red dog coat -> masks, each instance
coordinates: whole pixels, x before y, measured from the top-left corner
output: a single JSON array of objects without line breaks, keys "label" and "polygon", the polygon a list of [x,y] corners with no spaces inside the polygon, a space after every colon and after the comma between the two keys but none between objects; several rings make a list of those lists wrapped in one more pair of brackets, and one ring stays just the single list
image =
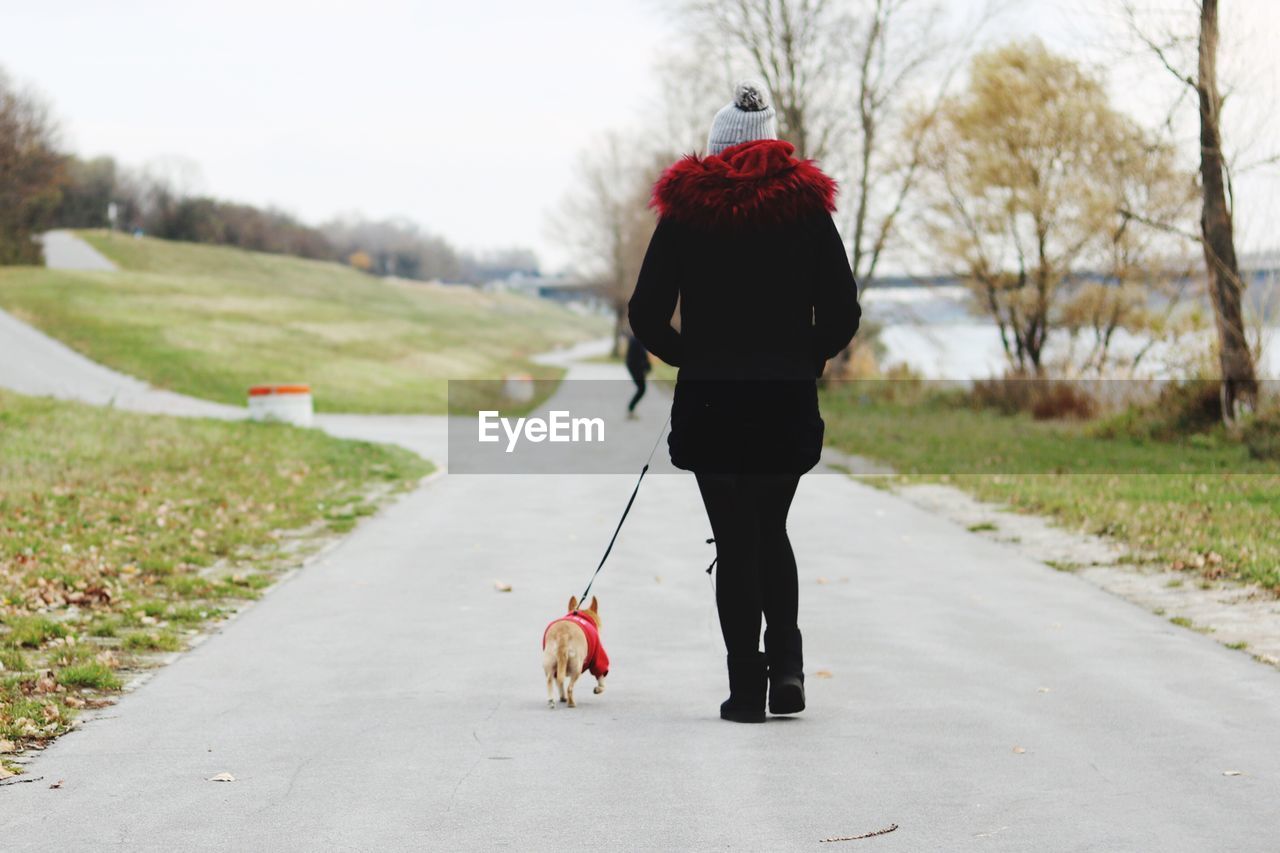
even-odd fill
[{"label": "red dog coat", "polygon": [[545,649],[547,633],[556,622],[567,621],[571,622],[583,630],[587,644],[587,653],[583,665],[582,672],[590,671],[593,676],[600,678],[607,676],[609,669],[609,658],[600,640],[598,628],[590,618],[580,615],[578,611],[574,611],[549,623],[544,631],[543,648]]}]

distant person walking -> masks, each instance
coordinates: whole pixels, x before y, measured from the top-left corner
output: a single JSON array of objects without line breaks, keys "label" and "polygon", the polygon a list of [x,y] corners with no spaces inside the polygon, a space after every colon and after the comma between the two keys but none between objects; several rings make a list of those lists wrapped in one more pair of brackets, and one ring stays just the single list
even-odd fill
[{"label": "distant person walking", "polygon": [[625,359],[626,368],[637,388],[628,405],[628,418],[635,418],[635,408],[646,392],[646,375],[652,370],[648,352],[638,338],[633,334],[629,332],[627,349]]},{"label": "distant person walking", "polygon": [[[741,84],[733,101],[714,116],[705,157],[689,155],[668,168],[653,189],[659,217],[628,309],[634,333],[654,355],[679,368],[668,441],[673,464],[694,472],[715,538],[718,563],[715,597],[727,655],[730,696],[720,707],[721,718],[739,722],[764,722],[766,701],[773,714],[796,713],[805,707],[796,564],[785,525],[800,476],[818,463],[823,437],[816,382],[826,362],[849,344],[861,319],[856,284],[833,218],[836,185],[813,162],[795,159],[793,145],[776,139],[775,116],[760,85]],[[679,299],[680,332],[670,323]],[[759,651],[762,621],[765,651]]]}]

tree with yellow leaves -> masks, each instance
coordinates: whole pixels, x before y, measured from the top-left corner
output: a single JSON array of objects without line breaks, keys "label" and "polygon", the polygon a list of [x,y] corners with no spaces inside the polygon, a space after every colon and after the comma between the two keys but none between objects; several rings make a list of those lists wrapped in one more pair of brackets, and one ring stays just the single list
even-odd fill
[{"label": "tree with yellow leaves", "polygon": [[967,90],[948,99],[921,129],[928,134],[925,227],[943,263],[970,284],[979,307],[996,322],[1011,368],[1022,374],[1043,376],[1048,337],[1073,299],[1086,299],[1098,308],[1101,294],[1081,286],[1078,275],[1086,269],[1104,273],[1114,298],[1102,298],[1116,317],[1134,316],[1136,269],[1145,261],[1155,269],[1154,249],[1127,226],[1133,208],[1159,207],[1162,212],[1188,204],[1192,187],[1189,177],[1178,172],[1171,152],[1155,143],[1143,129],[1111,107],[1100,79],[1072,60],[1052,53],[1038,40],[1007,45],[975,57]]}]

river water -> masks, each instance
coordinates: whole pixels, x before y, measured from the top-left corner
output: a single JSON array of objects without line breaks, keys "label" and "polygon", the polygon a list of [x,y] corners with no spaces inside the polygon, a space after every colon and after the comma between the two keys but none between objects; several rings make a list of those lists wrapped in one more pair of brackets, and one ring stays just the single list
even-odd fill
[{"label": "river water", "polygon": [[[932,379],[975,379],[1000,375],[1008,368],[997,327],[987,319],[973,315],[967,308],[968,292],[963,286],[948,285],[933,287],[872,287],[861,296],[866,317],[884,324],[881,339],[887,350],[885,365],[904,363],[922,376]],[[1154,345],[1141,362],[1137,375],[1144,378],[1169,378],[1185,375],[1186,367],[1209,350],[1211,331],[1182,339],[1173,345]],[[1265,347],[1257,370],[1261,378],[1280,379],[1280,325],[1273,325],[1264,334]],[[1120,330],[1115,336],[1110,350],[1117,354],[1136,354],[1146,341]],[[1051,335],[1047,351],[1050,357],[1068,352],[1072,344],[1067,334]],[[1076,352],[1086,352],[1093,335],[1089,333],[1075,341]]]}]

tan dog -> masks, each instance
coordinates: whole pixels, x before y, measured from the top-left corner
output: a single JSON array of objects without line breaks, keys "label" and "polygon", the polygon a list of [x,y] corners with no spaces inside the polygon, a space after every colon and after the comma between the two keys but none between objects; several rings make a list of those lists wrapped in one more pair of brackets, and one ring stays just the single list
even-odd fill
[{"label": "tan dog", "polygon": [[[609,660],[600,638],[600,622],[597,597],[593,597],[587,610],[578,610],[578,600],[575,595],[569,600],[568,613],[550,623],[544,632],[543,643],[543,666],[547,684],[548,706],[554,709],[556,705],[552,689],[553,681],[558,689],[559,699],[571,708],[575,708],[574,687],[581,673],[589,671],[598,679],[593,693],[603,693],[609,668]],[[564,681],[568,676],[567,689]]]}]

